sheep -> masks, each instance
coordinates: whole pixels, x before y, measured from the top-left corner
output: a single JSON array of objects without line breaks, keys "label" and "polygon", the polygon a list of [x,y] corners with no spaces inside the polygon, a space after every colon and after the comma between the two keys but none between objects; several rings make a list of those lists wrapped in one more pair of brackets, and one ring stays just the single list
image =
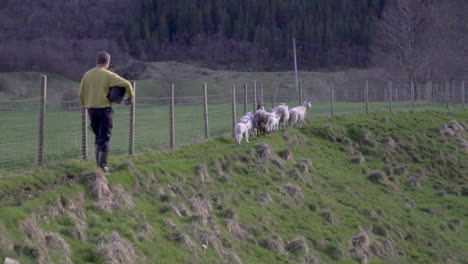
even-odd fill
[{"label": "sheep", "polygon": [[253,122],[254,114],[250,113],[252,112],[247,112],[242,118],[241,116],[240,122],[243,123],[247,123],[248,125],[248,127],[247,127],[249,135],[252,136],[253,134]]},{"label": "sheep", "polygon": [[261,135],[259,134],[265,135],[266,133],[266,128],[268,120],[268,112],[266,112],[264,107],[263,106],[259,104],[257,108],[257,110],[254,115],[253,123],[253,127],[257,130],[257,135]]},{"label": "sheep", "polygon": [[282,104],[281,104],[275,108],[276,112],[280,117],[279,124],[282,124],[284,129],[285,128],[288,123],[290,116],[288,106],[289,105],[284,103]]},{"label": "sheep", "polygon": [[249,112],[241,118],[240,122],[235,125],[234,130],[234,134],[238,145],[242,145],[241,144],[243,137],[245,137],[246,142],[249,143],[249,134],[251,133],[253,125],[253,116],[254,115]]},{"label": "sheep", "polygon": [[289,126],[293,126],[297,123],[301,122],[300,127],[302,127],[302,124],[306,124],[306,120],[305,122],[306,117],[307,109],[311,107],[312,106],[309,100],[308,100],[304,102],[303,105],[295,107],[290,110],[289,111],[290,116],[289,121]]},{"label": "sheep", "polygon": [[244,136],[246,141],[248,144],[249,142],[249,132],[248,127],[246,123],[237,123],[234,128],[234,132],[237,144],[240,145],[241,145],[241,143]]},{"label": "sheep", "polygon": [[266,129],[267,131],[265,132],[271,132],[277,130],[279,125],[280,116],[276,113],[276,109],[272,109],[272,112],[270,113],[268,113],[268,119]]}]

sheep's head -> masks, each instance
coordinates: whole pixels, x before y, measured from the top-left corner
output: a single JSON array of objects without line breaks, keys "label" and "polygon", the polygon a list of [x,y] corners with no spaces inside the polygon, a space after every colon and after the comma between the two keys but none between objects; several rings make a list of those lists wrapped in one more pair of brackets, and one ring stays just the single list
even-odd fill
[{"label": "sheep's head", "polygon": [[310,100],[306,100],[303,105],[304,106],[307,108],[311,108],[312,106],[310,102]]}]

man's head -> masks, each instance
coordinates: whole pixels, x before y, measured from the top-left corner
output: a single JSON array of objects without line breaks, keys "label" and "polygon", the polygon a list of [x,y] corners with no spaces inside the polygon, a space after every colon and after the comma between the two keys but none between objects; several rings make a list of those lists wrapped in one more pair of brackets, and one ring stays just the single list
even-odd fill
[{"label": "man's head", "polygon": [[96,58],[97,65],[106,69],[109,67],[110,59],[110,54],[104,51],[101,51],[97,53]]}]

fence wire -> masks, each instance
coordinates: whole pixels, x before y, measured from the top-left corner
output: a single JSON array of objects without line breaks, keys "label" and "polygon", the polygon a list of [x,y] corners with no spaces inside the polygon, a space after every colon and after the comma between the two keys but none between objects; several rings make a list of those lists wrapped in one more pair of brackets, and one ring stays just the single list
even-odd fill
[{"label": "fence wire", "polygon": [[[305,100],[310,100],[312,107],[308,112],[308,119],[329,117],[332,113],[336,115],[366,113],[366,109],[370,112],[404,111],[433,109],[438,110],[461,110],[467,108],[468,94],[463,81],[419,83],[411,85],[403,83],[390,83],[386,81],[363,82],[362,85],[328,84],[324,86],[305,86],[298,90],[293,84],[288,83],[280,84],[256,83],[256,93],[254,93],[254,83],[235,83],[235,95],[230,86],[223,89],[207,87],[206,112],[203,85],[199,91],[199,95],[174,97],[174,147],[200,142],[212,138],[231,135],[233,126],[247,112],[254,112],[258,104],[263,104],[268,111],[281,103],[288,103],[290,108],[300,105]],[[39,153],[39,123],[42,97],[17,100],[0,100],[0,166],[0,175],[7,172],[16,171],[37,166]],[[43,164],[51,164],[65,160],[82,158],[83,144],[82,123],[82,109],[77,99],[68,101],[46,102],[44,129]],[[155,150],[157,151],[170,149],[171,128],[170,117],[171,97],[137,97],[135,109],[134,152],[139,153]],[[111,155],[127,155],[130,150],[130,107],[120,104],[113,106],[114,113],[111,146]],[[88,121],[86,125],[87,137],[87,159],[94,159],[94,136]],[[235,101],[236,119],[233,121],[233,97]]]}]

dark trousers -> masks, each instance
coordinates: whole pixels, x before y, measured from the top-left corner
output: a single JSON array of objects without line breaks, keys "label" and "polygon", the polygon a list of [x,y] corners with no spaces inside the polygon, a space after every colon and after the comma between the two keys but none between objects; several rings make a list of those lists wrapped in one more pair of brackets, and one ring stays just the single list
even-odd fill
[{"label": "dark trousers", "polygon": [[105,108],[94,108],[88,109],[88,113],[90,118],[90,124],[93,131],[95,135],[95,143],[99,151],[106,152],[110,152],[110,141],[113,124],[113,111],[111,107]]}]

